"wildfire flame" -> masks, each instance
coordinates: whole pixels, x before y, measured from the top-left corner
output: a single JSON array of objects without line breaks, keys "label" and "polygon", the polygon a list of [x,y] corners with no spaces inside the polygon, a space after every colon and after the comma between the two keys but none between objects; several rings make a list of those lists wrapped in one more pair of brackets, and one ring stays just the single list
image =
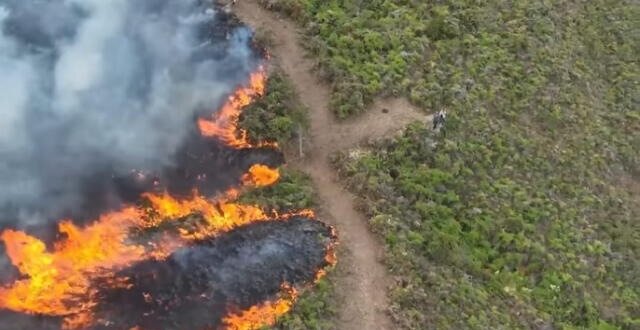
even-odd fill
[{"label": "wildfire flame", "polygon": [[[246,87],[240,88],[231,96],[218,112],[214,114],[211,119],[198,119],[198,126],[202,135],[204,136],[217,138],[227,145],[236,148],[250,148],[255,146],[250,143],[246,131],[238,127],[239,118],[243,108],[250,104],[257,97],[264,95],[266,84],[266,72],[261,66],[258,71],[250,75],[250,84]],[[270,146],[277,147],[275,143],[263,142],[256,146]]]},{"label": "wildfire flame", "polygon": [[275,301],[269,301],[259,305],[251,307],[250,309],[236,314],[232,314],[224,318],[223,322],[229,330],[251,330],[256,329],[256,325],[263,324],[274,324],[279,316],[286,314],[292,307],[299,294],[295,288],[287,284],[283,284],[280,295],[281,297]]},{"label": "wildfire flame", "polygon": [[[162,259],[194,240],[215,236],[246,224],[267,219],[264,212],[256,206],[235,204],[221,200],[211,202],[198,194],[187,200],[178,200],[166,194],[160,195],[145,194],[145,198],[150,202],[156,221],[150,221],[148,216],[138,208],[128,207],[122,210],[104,215],[85,228],[79,228],[69,221],[59,223],[59,232],[65,237],[55,244],[52,252],[47,251],[44,242],[23,232],[11,230],[4,231],[0,238],[5,243],[10,260],[26,278],[15,282],[11,286],[0,289],[0,307],[27,313],[59,316],[87,314],[97,303],[94,298],[96,293],[91,286],[91,279],[106,277],[125,267],[146,259]],[[164,241],[146,246],[133,243],[130,238],[131,231],[136,228],[156,227],[166,222],[174,221],[191,214],[200,214],[207,223],[190,231],[180,228],[179,237],[167,237]],[[66,318],[65,328],[80,328],[85,326],[90,317]]]},{"label": "wildfire flame", "polygon": [[280,174],[278,170],[271,169],[267,166],[260,164],[256,164],[249,169],[248,173],[243,176],[243,183],[248,186],[263,187],[271,185],[277,182],[280,178]]},{"label": "wildfire flame", "polygon": [[146,194],[145,196],[152,204],[152,209],[158,213],[160,221],[152,221],[147,224],[155,228],[164,222],[176,220],[192,214],[200,214],[206,222],[205,226],[194,228],[190,231],[186,229],[180,229],[180,234],[183,239],[190,240],[196,240],[215,236],[241,226],[254,222],[268,219],[263,210],[256,206],[233,203],[220,199],[212,202],[196,193],[191,199],[185,200],[178,200],[165,193],[161,195]]},{"label": "wildfire flame", "polygon": [[[141,197],[148,203],[142,207],[125,206],[120,210],[104,214],[90,224],[81,228],[66,220],[60,222],[58,227],[61,237],[49,251],[44,242],[22,231],[6,230],[0,234],[0,240],[5,244],[8,257],[24,277],[0,289],[0,308],[32,314],[64,317],[63,328],[74,329],[87,327],[93,324],[92,310],[98,303],[96,296],[98,292],[91,285],[91,280],[99,278],[109,278],[119,270],[144,260],[154,259],[162,260],[178,249],[195,240],[217,236],[238,227],[258,221],[271,221],[264,210],[254,205],[244,205],[232,202],[239,196],[239,189],[230,188],[225,194],[210,200],[194,191],[192,198],[179,200],[168,194],[146,193]],[[251,75],[249,86],[238,89],[212,120],[202,119],[197,123],[203,136],[215,137],[233,148],[246,148],[253,147],[248,141],[246,132],[237,127],[242,108],[251,103],[254,98],[264,94],[266,75],[261,67],[257,72]],[[295,288],[284,286],[282,296],[274,301],[268,301],[243,312],[228,316],[223,321],[228,329],[253,329],[265,325],[273,324],[277,318],[290,310],[298,295]],[[180,227],[175,235],[163,235],[156,241],[141,243],[136,241],[132,234],[135,230],[155,228],[174,223],[193,214],[199,214],[204,221],[187,229]],[[280,177],[278,170],[259,164],[252,166],[242,179],[242,185],[260,187],[274,184]],[[334,265],[336,261],[334,248],[332,244],[328,249],[326,260],[328,265]],[[279,215],[273,212],[269,214],[285,221],[294,214]],[[315,217],[312,210],[304,210],[295,214]],[[324,276],[325,270],[318,270],[316,280]],[[113,283],[114,287],[123,283]]]},{"label": "wildfire flame", "polygon": [[137,220],[141,218],[140,212],[134,208],[126,208],[120,211],[105,215],[92,224],[82,229],[78,228],[69,221],[62,221],[59,225],[59,231],[67,237],[54,244],[54,252],[48,252],[43,242],[23,232],[11,230],[4,231],[0,237],[5,244],[9,258],[22,274],[29,277],[15,282],[9,287],[0,289],[0,307],[23,312],[63,316],[81,311],[94,305],[91,299],[77,303],[86,296],[92,294],[87,273],[93,273],[108,269],[115,269],[126,266],[145,257],[145,249],[140,246],[127,244],[128,229],[135,225]]}]

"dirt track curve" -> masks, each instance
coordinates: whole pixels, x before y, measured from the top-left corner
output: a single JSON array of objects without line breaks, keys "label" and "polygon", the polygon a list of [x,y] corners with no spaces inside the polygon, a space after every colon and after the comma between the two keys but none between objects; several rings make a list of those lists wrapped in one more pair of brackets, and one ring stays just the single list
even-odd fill
[{"label": "dirt track curve", "polygon": [[[342,269],[337,276],[336,283],[339,302],[336,325],[339,330],[393,329],[387,313],[388,307],[387,290],[390,280],[382,261],[383,247],[369,230],[366,218],[354,208],[354,196],[340,185],[328,158],[331,153],[355,146],[362,141],[395,133],[414,120],[428,120],[425,116],[402,99],[379,100],[366,114],[348,121],[337,122],[328,108],[330,97],[329,87],[312,74],[313,62],[305,57],[305,51],[299,44],[299,30],[293,23],[263,8],[256,1],[240,0],[234,7],[234,12],[245,22],[254,28],[270,31],[274,38],[275,44],[270,51],[273,58],[286,72],[296,87],[302,101],[309,108],[311,124],[310,132],[311,138],[310,146],[305,149],[306,159],[294,161],[292,165],[308,173],[312,178],[320,199],[320,216],[326,221],[336,226],[339,232],[342,247],[347,249],[340,261]],[[389,113],[383,113],[381,109],[388,109]]]}]

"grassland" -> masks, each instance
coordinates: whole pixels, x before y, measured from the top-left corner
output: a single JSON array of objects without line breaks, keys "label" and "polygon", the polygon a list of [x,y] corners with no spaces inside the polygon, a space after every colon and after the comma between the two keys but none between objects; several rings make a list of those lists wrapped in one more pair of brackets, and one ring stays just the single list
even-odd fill
[{"label": "grassland", "polygon": [[640,62],[640,5],[628,0],[552,0],[530,1],[466,0],[417,1],[385,0],[357,1],[317,0],[271,0],[264,3],[297,19],[307,32],[305,40],[310,53],[317,58],[319,71],[334,87],[332,109],[341,118],[363,112],[376,96],[402,95],[429,112],[447,109],[450,117],[444,130],[437,134],[421,124],[412,125],[401,138],[378,143],[370,148],[337,156],[336,163],[349,187],[361,197],[363,209],[370,217],[372,226],[387,244],[389,269],[398,279],[392,291],[392,314],[399,327],[410,329],[640,329]]}]

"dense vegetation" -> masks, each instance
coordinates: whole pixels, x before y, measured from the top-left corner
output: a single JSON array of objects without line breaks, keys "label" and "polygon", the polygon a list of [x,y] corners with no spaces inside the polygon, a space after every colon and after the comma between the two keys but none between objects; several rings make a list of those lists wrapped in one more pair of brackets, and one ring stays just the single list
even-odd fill
[{"label": "dense vegetation", "polygon": [[335,315],[335,300],[332,274],[328,274],[328,278],[321,279],[311,290],[307,290],[298,300],[294,306],[292,311],[281,318],[273,328],[280,330],[332,330],[336,328],[333,322]]},{"label": "dense vegetation", "polygon": [[450,0],[426,1],[392,0],[349,1],[331,0],[265,0],[272,8],[287,12],[307,28],[307,46],[334,87],[333,109],[341,118],[363,111],[376,95],[401,94],[428,111],[449,109],[449,121],[439,135],[421,125],[411,126],[404,136],[360,152],[346,153],[337,159],[345,179],[361,197],[374,229],[385,238],[390,270],[400,279],[392,291],[394,318],[402,328],[501,329],[559,328],[640,329],[640,86],[640,5],[629,0],[546,0],[534,1]]},{"label": "dense vegetation", "polygon": [[244,109],[240,119],[240,126],[248,131],[250,139],[254,141],[275,141],[284,146],[302,130],[306,129],[308,124],[307,117],[307,111],[300,101],[295,90],[286,76],[280,69],[276,67],[269,74],[266,85],[267,94],[260,97]]},{"label": "dense vegetation", "polygon": [[[411,126],[402,138],[377,145],[368,152],[354,153],[342,159],[342,170],[354,190],[364,197],[364,206],[375,230],[383,235],[387,244],[389,268],[403,278],[392,292],[394,316],[404,328],[478,328],[543,328],[547,325],[556,328],[589,328],[614,329],[613,325],[629,329],[640,327],[640,245],[639,202],[622,187],[607,184],[599,171],[591,167],[598,157],[589,158],[577,163],[571,159],[577,156],[568,150],[552,156],[545,146],[513,133],[496,133],[484,140],[455,136],[451,131],[460,127],[451,123],[447,137],[437,136],[422,125]],[[564,167],[558,165],[567,161],[572,165]]]},{"label": "dense vegetation", "polygon": [[281,169],[281,178],[275,185],[268,187],[264,187],[252,189],[244,193],[240,197],[240,202],[247,204],[255,204],[260,206],[266,210],[273,210],[280,213],[312,208],[315,206],[314,199],[314,192],[312,186],[311,180],[305,173],[287,169]]}]

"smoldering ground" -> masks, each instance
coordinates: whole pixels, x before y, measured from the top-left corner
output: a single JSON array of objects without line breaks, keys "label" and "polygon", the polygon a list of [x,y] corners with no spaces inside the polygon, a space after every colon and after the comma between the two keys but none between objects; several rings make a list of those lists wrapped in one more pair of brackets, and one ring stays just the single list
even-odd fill
[{"label": "smoldering ground", "polygon": [[[177,251],[165,260],[141,262],[114,275],[119,278],[126,278],[126,288],[113,288],[108,280],[98,280],[94,285],[100,288],[99,301],[93,310],[95,322],[90,329],[127,329],[139,326],[144,329],[218,329],[226,315],[236,314],[253,306],[276,299],[284,283],[298,287],[312,283],[318,270],[327,266],[325,257],[331,244],[335,239],[330,228],[320,222],[302,217],[295,217],[286,221],[279,220],[253,223],[236,229],[219,237],[198,242],[193,245]],[[30,315],[0,311],[0,327],[11,326],[15,329],[60,329],[61,318]]]},{"label": "smoldering ground", "polygon": [[330,228],[318,221],[300,217],[295,217],[287,221],[259,222],[242,227],[212,240],[205,240],[191,247],[177,251],[165,261],[152,261],[140,263],[129,269],[119,272],[118,276],[128,278],[129,289],[105,289],[102,293],[102,299],[105,303],[98,307],[96,312],[99,319],[105,320],[104,325],[96,328],[105,329],[129,328],[138,325],[145,329],[191,329],[218,328],[222,317],[230,313],[242,311],[276,297],[284,283],[298,287],[312,282],[318,270],[326,266],[325,256],[332,236]]},{"label": "smoldering ground", "polygon": [[224,98],[256,69],[259,60],[249,46],[250,32],[246,28],[227,24],[226,18],[207,1],[189,0],[0,0],[0,223],[23,227],[66,216],[75,216],[95,207],[88,200],[100,200],[103,205],[118,205],[121,198],[115,178],[128,176],[133,169],[154,172],[177,167],[176,158],[187,137],[193,134],[194,120],[198,113],[215,109],[223,102]]}]

